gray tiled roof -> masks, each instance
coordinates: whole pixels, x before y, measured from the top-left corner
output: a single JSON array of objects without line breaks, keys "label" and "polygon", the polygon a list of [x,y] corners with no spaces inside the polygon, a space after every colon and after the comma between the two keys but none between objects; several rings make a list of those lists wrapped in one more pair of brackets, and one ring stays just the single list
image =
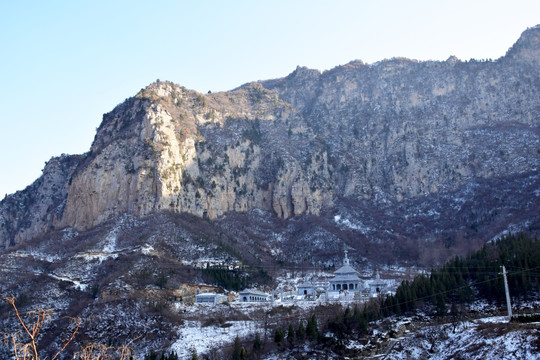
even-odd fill
[{"label": "gray tiled roof", "polygon": [[334,272],[334,274],[338,275],[343,274],[358,274],[358,272],[351,266],[349,265],[345,265],[343,266]]},{"label": "gray tiled roof", "polygon": [[330,282],[355,281],[360,281],[360,278],[355,274],[345,274],[341,275],[338,275],[331,279]]},{"label": "gray tiled roof", "polygon": [[253,289],[246,289],[244,290],[239,292],[240,295],[248,295],[265,296],[270,296],[270,295],[261,291]]}]

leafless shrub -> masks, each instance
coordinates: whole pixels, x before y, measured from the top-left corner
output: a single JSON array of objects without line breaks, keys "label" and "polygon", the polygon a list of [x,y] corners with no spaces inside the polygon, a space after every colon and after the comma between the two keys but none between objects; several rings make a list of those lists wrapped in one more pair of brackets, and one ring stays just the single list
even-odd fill
[{"label": "leafless shrub", "polygon": [[485,334],[492,334],[497,336],[501,336],[510,332],[514,331],[521,330],[527,327],[522,324],[514,323],[480,323],[477,327],[478,332]]},{"label": "leafless shrub", "polygon": [[125,360],[133,358],[133,351],[131,347],[132,343],[140,338],[141,337],[131,340],[128,344],[118,347],[106,346],[102,344],[90,344],[82,348],[79,352],[75,353],[73,358],[76,360]]},{"label": "leafless shrub", "polygon": [[[11,305],[15,313],[17,319],[22,329],[22,331],[11,333],[4,333],[5,338],[10,340],[14,353],[15,360],[39,360],[39,354],[37,341],[40,333],[44,325],[50,318],[52,311],[50,310],[39,309],[29,312],[28,315],[35,318],[34,323],[23,320],[15,303],[15,297],[6,297],[3,299]],[[81,318],[76,318],[72,320],[75,327],[69,338],[62,347],[50,360],[55,360],[65,349],[72,340],[79,329],[81,322]],[[29,338],[26,340],[22,340],[27,337]]]},{"label": "leafless shrub", "polygon": [[426,340],[429,342],[430,346],[429,352],[434,353],[436,352],[438,344],[448,339],[448,336],[444,328],[440,326],[431,326],[426,332]]},{"label": "leafless shrub", "polygon": [[[10,333],[0,333],[3,338],[0,341],[7,343],[13,348],[14,360],[40,360],[39,353],[38,339],[41,331],[46,323],[51,318],[52,310],[37,309],[21,315],[15,303],[15,297],[5,297],[4,300],[11,305],[20,326],[22,330]],[[85,346],[78,352],[74,354],[74,359],[79,360],[125,360],[133,358],[132,343],[141,337],[132,340],[125,345],[117,347],[107,346],[100,344],[90,344]],[[71,318],[73,328],[70,332],[69,337],[62,346],[49,360],[56,360],[60,355],[72,341],[79,330],[82,320],[79,318]],[[32,321],[24,319],[28,317],[36,319]]]},{"label": "leafless shrub", "polygon": [[221,326],[225,323],[226,319],[223,316],[219,315],[217,316],[210,316],[203,320],[201,324],[202,327],[217,326]]}]

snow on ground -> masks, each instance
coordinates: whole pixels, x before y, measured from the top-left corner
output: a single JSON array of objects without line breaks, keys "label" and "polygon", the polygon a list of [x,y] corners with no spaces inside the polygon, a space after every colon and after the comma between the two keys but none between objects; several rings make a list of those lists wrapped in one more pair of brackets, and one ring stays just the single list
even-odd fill
[{"label": "snow on ground", "polygon": [[146,244],[141,248],[141,252],[145,255],[150,255],[154,253],[154,247],[152,245]]},{"label": "snow on ground", "polygon": [[508,316],[494,316],[490,317],[482,318],[476,320],[477,323],[490,323],[494,324],[499,323],[504,323],[508,321]]},{"label": "snow on ground", "polygon": [[140,223],[136,219],[128,215],[124,215],[119,218],[112,229],[109,232],[105,238],[100,244],[102,247],[100,251],[104,253],[114,253],[119,251],[123,249],[117,248],[118,236],[122,230],[132,228]]},{"label": "snow on ground", "polygon": [[453,333],[451,324],[429,326],[407,335],[399,340],[399,344],[389,353],[386,359],[429,359],[433,360],[460,359],[474,360],[487,359],[506,359],[510,360],[527,359],[540,359],[540,353],[538,349],[538,344],[540,337],[540,330],[537,326],[528,324],[508,324],[505,316],[496,316],[462,323]]},{"label": "snow on ground", "polygon": [[177,353],[180,359],[190,359],[194,350],[199,354],[203,354],[215,348],[222,348],[234,342],[235,337],[244,338],[253,334],[261,330],[257,323],[253,321],[228,321],[221,325],[203,327],[200,321],[186,321],[184,327],[180,328],[178,332],[179,338],[170,348]]},{"label": "snow on ground", "polygon": [[67,276],[60,276],[53,274],[47,274],[51,277],[57,280],[70,282],[77,288],[82,291],[85,291],[88,285],[81,282],[81,281],[77,279],[73,279]]},{"label": "snow on ground", "polygon": [[[265,314],[273,308],[278,307],[288,308],[293,307],[301,311],[307,312],[311,309],[326,302],[323,296],[315,301],[281,301],[257,303],[249,303],[233,302],[226,305],[201,304],[185,305],[177,302],[176,310],[186,316],[183,326],[178,329],[178,338],[169,349],[178,353],[179,359],[191,359],[194,349],[200,355],[214,349],[229,346],[234,342],[235,337],[252,339],[255,334],[264,332],[264,319],[260,318],[260,314]],[[203,321],[200,314],[204,314],[204,319],[226,318],[226,314],[234,314],[239,314],[252,320],[236,320],[226,321],[208,326],[203,326]],[[353,297],[342,296],[338,301],[352,301]]]},{"label": "snow on ground", "polygon": [[40,252],[32,251],[25,251],[19,250],[13,253],[7,255],[13,257],[31,257],[38,260],[52,263],[56,260],[60,259],[60,256],[56,255],[46,254]]},{"label": "snow on ground", "polygon": [[[122,229],[132,227],[137,225],[137,221],[127,216],[122,216],[117,222],[113,228],[109,232],[103,240],[99,243],[98,248],[90,251],[80,253],[76,255],[77,258],[81,258],[87,261],[92,261],[96,260],[100,263],[110,258],[116,259],[120,253],[133,250],[128,248],[118,248],[118,235]],[[143,254],[149,254],[153,251],[153,247],[145,243],[145,246],[140,249]]]},{"label": "snow on ground", "polygon": [[334,216],[334,221],[338,226],[360,231],[362,234],[366,234],[372,231],[372,229],[364,224],[358,220],[355,222],[351,222],[351,221],[347,219],[343,219],[341,215],[340,216],[339,214]]},{"label": "snow on ground", "polygon": [[78,258],[83,258],[84,260],[89,261],[98,260],[99,262],[100,263],[109,258],[113,258],[114,259],[118,257],[118,254],[114,254],[101,252],[84,252],[86,253],[81,253],[76,255],[75,257]]},{"label": "snow on ground", "polygon": [[112,252],[116,251],[117,242],[117,238],[119,231],[119,227],[114,227],[109,233],[105,239],[104,242],[102,251],[105,253],[112,253]]},{"label": "snow on ground", "polygon": [[346,291],[344,292],[328,292],[327,296],[329,301],[347,301],[351,302],[357,300],[359,300],[355,297],[355,293],[352,292],[350,293]]}]

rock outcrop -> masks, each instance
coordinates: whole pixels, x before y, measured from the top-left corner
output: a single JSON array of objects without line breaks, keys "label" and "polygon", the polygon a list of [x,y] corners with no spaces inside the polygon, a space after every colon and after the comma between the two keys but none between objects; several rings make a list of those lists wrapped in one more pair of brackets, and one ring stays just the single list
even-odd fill
[{"label": "rock outcrop", "polygon": [[8,247],[40,236],[53,228],[53,224],[57,223],[62,217],[68,192],[69,181],[73,173],[84,156],[73,156],[63,155],[50,159],[45,165],[42,176],[24,190],[8,196],[0,203],[0,248]]},{"label": "rock outcrop", "polygon": [[256,208],[273,212],[283,219],[301,215],[319,215],[344,199],[378,204],[399,203],[407,199],[456,191],[476,179],[500,178],[537,172],[540,162],[540,27],[526,31],[505,56],[495,61],[461,61],[452,56],[445,62],[422,62],[396,58],[369,65],[357,60],[323,73],[300,67],[285,78],[248,84],[228,92],[204,95],[168,82],[153,83],[105,115],[90,151],[82,156],[53,159],[41,178],[31,188],[8,197],[0,205],[0,243],[5,246],[35,238],[47,229],[69,227],[87,229],[125,213],[141,217],[159,211],[186,212],[202,218],[215,219],[230,212],[245,212]]}]

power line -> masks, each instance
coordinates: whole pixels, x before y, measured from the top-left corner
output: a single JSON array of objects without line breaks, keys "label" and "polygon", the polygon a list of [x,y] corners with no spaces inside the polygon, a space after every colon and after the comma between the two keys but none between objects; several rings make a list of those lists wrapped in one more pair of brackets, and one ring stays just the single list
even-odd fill
[{"label": "power line", "polygon": [[[503,276],[499,272],[498,275],[492,278],[481,281],[472,282],[472,283],[455,288],[437,292],[432,293],[432,294],[417,298],[414,300],[409,300],[398,303],[395,305],[405,305],[410,303],[414,303],[419,300],[424,300],[429,299],[435,296],[449,293],[464,289],[470,288],[472,286],[476,286],[493,281],[497,278]],[[513,275],[533,270],[540,269],[540,266],[529,269],[524,269],[519,271],[515,271],[511,273],[508,272],[507,275]]]}]

